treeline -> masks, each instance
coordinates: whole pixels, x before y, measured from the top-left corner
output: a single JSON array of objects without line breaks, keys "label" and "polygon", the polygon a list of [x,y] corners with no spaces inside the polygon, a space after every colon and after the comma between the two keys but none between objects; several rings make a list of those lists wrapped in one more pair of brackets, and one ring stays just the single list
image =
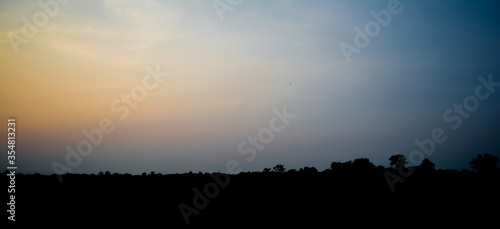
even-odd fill
[{"label": "treeline", "polygon": [[[418,166],[407,166],[408,162],[404,155],[400,154],[390,156],[389,160],[391,166],[387,168],[380,165],[376,166],[367,158],[359,158],[343,162],[332,162],[329,169],[328,168],[321,172],[350,172],[371,170],[376,169],[380,171],[386,170],[399,169],[409,170],[413,169],[428,170],[435,170],[435,164],[427,158],[424,158]],[[469,167],[482,174],[485,174],[498,172],[499,167],[497,166],[499,162],[499,158],[491,154],[477,154],[469,163]],[[298,170],[296,169],[286,169],[283,164],[278,164],[271,168],[265,168],[260,172],[265,173],[315,173],[320,172],[317,168],[304,166]],[[112,173],[109,171],[100,171],[96,176],[119,176],[117,175],[134,176],[128,173],[123,174],[117,173]],[[155,171],[148,172],[144,172],[139,176],[160,176],[164,174],[160,173],[156,173]],[[260,173],[258,172],[242,172],[245,173]],[[191,171],[186,174],[193,174],[193,172]],[[204,174],[203,172],[199,171],[198,174]]]},{"label": "treeline", "polygon": [[[391,167],[376,166],[365,157],[345,162],[332,162],[330,168],[319,172],[314,166],[288,170],[281,164],[255,172],[243,172],[236,175],[217,173],[206,173],[162,174],[153,172],[137,175],[102,172],[95,174],[63,174],[63,182],[59,182],[56,175],[20,174],[16,175],[16,223],[35,222],[39,225],[58,223],[98,223],[106,225],[127,225],[131,223],[140,223],[144,225],[162,225],[173,228],[186,227],[240,227],[247,228],[270,227],[337,227],[340,221],[356,227],[364,224],[380,225],[422,222],[430,224],[453,222],[458,223],[468,220],[480,219],[484,222],[497,219],[500,202],[500,179],[497,156],[483,154],[471,159],[470,166],[475,170],[436,170],[431,161],[425,160],[418,166],[408,166],[403,155],[395,155],[390,159]],[[387,179],[388,172],[392,175]],[[4,179],[10,178],[4,174]]]}]

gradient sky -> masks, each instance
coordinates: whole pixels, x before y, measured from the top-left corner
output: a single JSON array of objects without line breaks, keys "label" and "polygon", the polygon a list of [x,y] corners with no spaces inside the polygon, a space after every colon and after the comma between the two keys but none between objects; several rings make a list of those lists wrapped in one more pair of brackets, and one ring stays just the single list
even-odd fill
[{"label": "gradient sky", "polygon": [[[401,13],[392,15],[390,23],[347,63],[339,45],[342,41],[354,46],[355,26],[364,29],[366,23],[374,20],[369,11],[387,10],[387,1],[245,1],[223,14],[224,20],[220,19],[211,1],[108,1],[104,0],[74,1],[58,4],[59,8],[27,43],[20,44],[16,53],[9,39],[9,32],[22,37],[23,17],[31,21],[38,12],[44,12],[36,1],[2,1],[0,5],[0,120],[6,124],[9,117],[16,117],[18,171],[28,173],[53,173],[52,162],[66,164],[67,146],[74,147],[85,138],[81,131],[97,128],[101,119],[109,118],[116,128],[72,170],[77,173],[95,173],[103,171],[138,174],[151,171],[169,173],[224,171],[229,160],[237,160],[244,171],[258,171],[279,163],[290,169],[311,165],[323,171],[334,161],[345,161],[366,156],[376,165],[389,166],[389,156],[396,154],[408,155],[417,148],[413,140],[430,138],[433,128],[442,128],[448,137],[429,158],[439,168],[464,169],[477,153],[489,153],[500,156],[500,86],[455,130],[443,118],[443,113],[473,94],[479,84],[478,77],[492,75],[493,81],[500,81],[500,5],[494,1],[400,1]],[[288,112],[297,116],[250,162],[237,152],[238,145],[268,126],[275,108],[281,110],[286,106]],[[135,107],[125,119],[111,109],[112,102],[142,83],[148,65],[170,74]],[[0,160],[7,167],[6,153]],[[2,138],[7,139],[5,124]],[[0,145],[6,149],[6,139]]]}]

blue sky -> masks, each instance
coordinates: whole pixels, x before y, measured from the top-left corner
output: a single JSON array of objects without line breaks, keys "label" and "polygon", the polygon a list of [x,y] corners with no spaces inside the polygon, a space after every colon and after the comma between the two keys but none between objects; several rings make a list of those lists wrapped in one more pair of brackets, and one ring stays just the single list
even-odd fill
[{"label": "blue sky", "polygon": [[[60,3],[48,21],[28,43],[19,45],[19,52],[15,52],[9,34],[22,35],[23,17],[30,18],[44,9],[33,1],[0,1],[0,64],[2,103],[1,118],[16,117],[19,126],[18,159],[20,172],[53,173],[53,161],[66,165],[67,146],[74,147],[85,138],[81,131],[96,128],[104,117],[112,120],[117,129],[103,137],[101,142],[71,170],[80,173],[95,173],[102,171],[137,173],[153,171],[164,173],[196,171],[223,171],[228,160],[240,161],[243,171],[257,171],[281,163],[288,169],[312,166],[324,171],[332,161],[345,161],[365,156],[378,165],[389,166],[389,156],[396,154],[408,155],[417,148],[413,140],[430,138],[432,129],[442,128],[448,137],[429,158],[440,168],[463,169],[477,153],[489,153],[500,156],[500,119],[500,88],[494,92],[454,131],[443,119],[443,113],[475,93],[479,76],[486,78],[491,74],[493,82],[500,81],[500,5],[493,1],[399,1],[400,13],[391,15],[390,23],[383,27],[359,53],[352,55],[349,64],[339,46],[343,42],[354,46],[355,26],[364,29],[366,24],[375,21],[370,11],[388,10],[388,1],[244,1],[224,13],[221,21],[212,1],[113,1],[95,0]],[[274,107],[280,111],[283,107],[296,116],[250,163],[238,151],[238,145],[264,128],[268,128]],[[157,66],[170,74],[121,121],[111,107],[113,101],[137,86],[141,86],[148,66]]]}]

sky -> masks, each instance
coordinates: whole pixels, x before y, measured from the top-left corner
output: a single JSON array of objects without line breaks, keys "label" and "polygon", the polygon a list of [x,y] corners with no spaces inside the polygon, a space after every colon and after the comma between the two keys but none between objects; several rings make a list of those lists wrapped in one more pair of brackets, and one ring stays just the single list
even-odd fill
[{"label": "sky", "polygon": [[[489,153],[500,157],[500,85],[500,35],[500,4],[494,1],[310,1],[288,0],[262,1],[197,1],[189,0],[155,1],[62,0],[22,1],[0,0],[0,120],[6,124],[8,118],[16,118],[16,164],[18,172],[51,174],[56,172],[95,173],[102,171],[137,174],[144,172],[171,173],[225,171],[234,160],[242,171],[258,171],[281,163],[288,169],[298,169],[305,166],[327,169],[332,161],[341,162],[367,157],[376,165],[389,166],[390,155],[403,154],[415,165],[425,156],[442,169],[467,169],[469,161],[477,154]],[[7,124],[3,126],[1,145],[7,149]],[[4,167],[8,166],[8,154],[0,158]]]}]

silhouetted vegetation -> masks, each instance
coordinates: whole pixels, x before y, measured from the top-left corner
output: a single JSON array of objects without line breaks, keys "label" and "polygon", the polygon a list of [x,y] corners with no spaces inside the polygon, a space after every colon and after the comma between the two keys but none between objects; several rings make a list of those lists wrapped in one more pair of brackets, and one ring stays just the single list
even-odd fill
[{"label": "silhouetted vegetation", "polygon": [[389,158],[390,162],[390,165],[396,167],[400,167],[404,168],[408,162],[406,160],[405,156],[401,154],[396,154],[398,155],[394,155]]},{"label": "silhouetted vegetation", "polygon": [[489,154],[479,154],[472,160],[469,163],[471,167],[480,173],[491,173],[489,174],[496,172],[498,169],[497,165],[499,162],[499,158],[493,155]]},{"label": "silhouetted vegetation", "polygon": [[492,155],[477,155],[469,164],[477,171],[436,170],[434,163],[425,158],[419,166],[404,169],[414,169],[414,173],[395,185],[395,191],[391,192],[383,174],[387,171],[395,172],[408,164],[403,155],[390,156],[390,167],[376,166],[365,157],[345,162],[332,162],[330,168],[320,172],[314,166],[287,170],[282,163],[261,172],[244,172],[234,175],[211,173],[160,174],[153,171],[139,175],[121,174],[101,171],[97,174],[63,174],[64,181],[60,183],[55,175],[17,174],[16,200],[18,212],[16,221],[42,222],[94,222],[120,224],[135,222],[149,224],[155,223],[169,228],[207,226],[230,227],[303,226],[332,228],[345,221],[350,227],[364,223],[388,225],[398,222],[410,224],[417,219],[422,222],[473,220],[478,217],[482,219],[496,219],[500,188],[500,178],[497,165],[499,159]]},{"label": "silhouetted vegetation", "polygon": [[424,158],[421,163],[420,166],[420,168],[425,169],[431,169],[431,170],[435,169],[435,164],[428,159],[429,158]]},{"label": "silhouetted vegetation", "polygon": [[274,168],[273,166],[273,171],[279,173],[284,173],[286,169],[285,169],[284,165],[280,164],[277,164]]}]

